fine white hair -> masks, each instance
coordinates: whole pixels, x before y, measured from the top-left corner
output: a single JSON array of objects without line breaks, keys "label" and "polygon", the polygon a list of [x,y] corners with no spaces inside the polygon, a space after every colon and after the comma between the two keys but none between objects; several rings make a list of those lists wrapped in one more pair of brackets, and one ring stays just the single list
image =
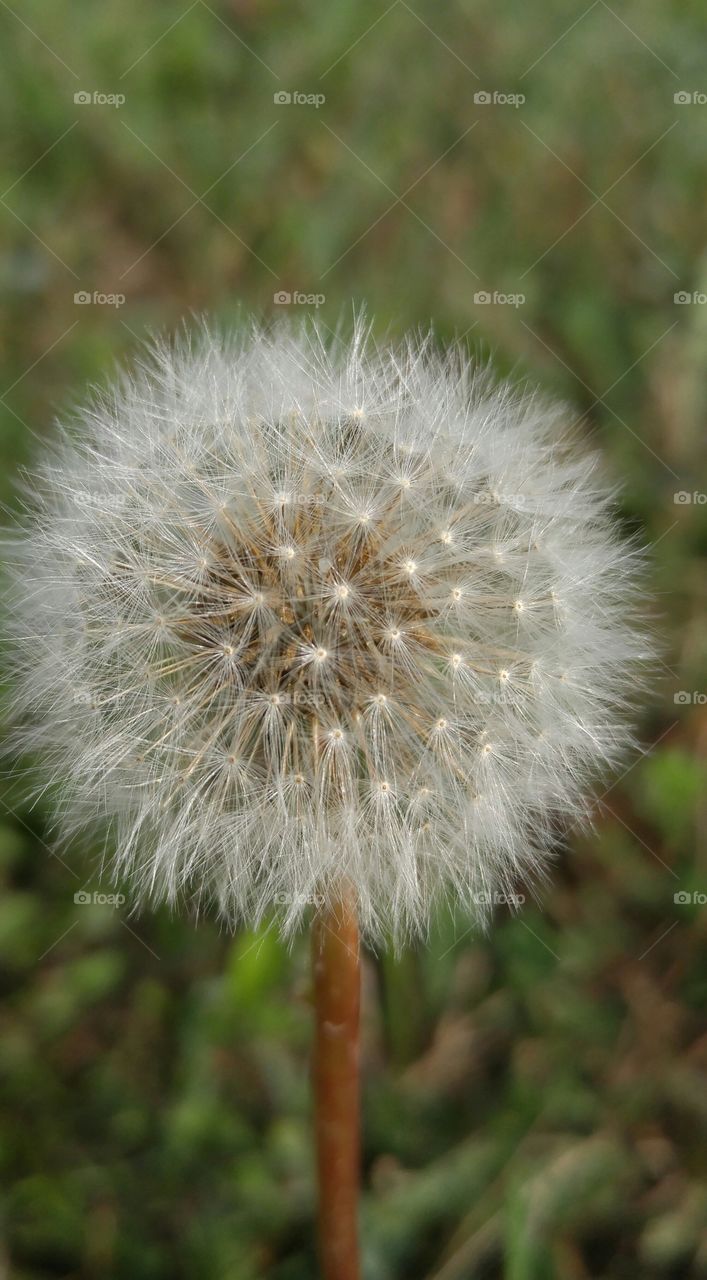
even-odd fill
[{"label": "fine white hair", "polygon": [[355,886],[363,931],[372,942],[424,933],[436,900],[448,896],[483,922],[493,903],[543,871],[561,825],[586,817],[591,783],[620,759],[631,739],[626,715],[646,645],[638,617],[640,552],[618,534],[598,465],[569,428],[566,409],[497,383],[458,350],[440,356],[429,337],[379,349],[360,319],[350,337],[327,338],[317,325],[258,328],[228,339],[204,328],[197,337],[155,344],[136,370],[93,398],[30,479],[31,502],[13,541],[18,746],[44,752],[44,783],[55,784],[60,824],[71,835],[98,819],[108,823],[112,870],[132,880],[137,901],[214,903],[227,923],[256,923],[274,910],[284,932],[294,930],[311,904],[333,901],[343,881]]}]

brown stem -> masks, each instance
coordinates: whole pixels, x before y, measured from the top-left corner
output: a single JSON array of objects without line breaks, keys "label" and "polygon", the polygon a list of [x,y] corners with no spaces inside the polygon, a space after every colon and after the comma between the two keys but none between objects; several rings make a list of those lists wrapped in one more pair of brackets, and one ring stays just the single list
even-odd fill
[{"label": "brown stem", "polygon": [[357,1212],[360,1173],[359,1098],[359,1048],[360,968],[359,935],[353,892],[346,888],[334,905],[319,912],[313,923],[313,961],[315,1020],[313,1076],[319,1203],[319,1246],[324,1280],[359,1280]]}]

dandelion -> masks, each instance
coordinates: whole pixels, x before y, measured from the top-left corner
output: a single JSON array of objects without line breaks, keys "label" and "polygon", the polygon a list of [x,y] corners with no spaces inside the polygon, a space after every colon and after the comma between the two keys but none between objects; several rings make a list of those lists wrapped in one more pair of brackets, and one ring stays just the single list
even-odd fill
[{"label": "dandelion", "polygon": [[[495,383],[458,353],[440,358],[427,340],[379,351],[360,322],[351,340],[325,341],[320,330],[282,328],[228,341],[205,332],[199,340],[155,347],[135,373],[95,399],[32,479],[32,510],[15,541],[15,608],[20,617],[16,693],[22,747],[43,749],[65,831],[74,832],[99,818],[110,825],[115,872],[131,879],[142,902],[213,904],[228,924],[257,923],[274,910],[286,935],[299,927],[311,903],[318,904],[315,959],[321,1092],[331,1095],[332,972],[356,966],[358,929],[373,943],[424,934],[436,902],[452,898],[482,922],[492,902],[543,871],[559,824],[586,816],[591,780],[618,761],[630,740],[625,713],[645,644],[636,622],[636,552],[617,536],[596,461],[573,440],[562,409]],[[354,1092],[343,1089],[320,1134],[323,1178],[337,1142],[350,1140]],[[357,995],[349,982],[347,1012],[338,1011],[348,1046],[355,1031]],[[355,1079],[350,1053],[337,1078]]]}]

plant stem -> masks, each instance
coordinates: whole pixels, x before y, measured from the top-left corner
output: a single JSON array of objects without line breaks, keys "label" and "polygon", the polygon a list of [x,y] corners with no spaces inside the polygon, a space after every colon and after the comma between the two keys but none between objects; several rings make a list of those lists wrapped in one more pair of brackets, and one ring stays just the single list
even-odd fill
[{"label": "plant stem", "polygon": [[312,948],[315,1013],[313,1076],[319,1205],[319,1247],[324,1280],[359,1280],[357,1213],[360,1173],[359,1017],[360,1003],[360,952],[358,926],[353,892],[346,887],[334,905],[319,912],[313,923]]}]

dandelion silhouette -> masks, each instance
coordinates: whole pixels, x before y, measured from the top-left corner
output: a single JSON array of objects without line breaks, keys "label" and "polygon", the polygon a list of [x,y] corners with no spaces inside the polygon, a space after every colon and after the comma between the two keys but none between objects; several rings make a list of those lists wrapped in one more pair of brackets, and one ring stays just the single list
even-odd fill
[{"label": "dandelion silhouette", "polygon": [[451,898],[482,923],[494,898],[542,872],[560,824],[586,815],[591,780],[618,760],[631,739],[624,712],[646,644],[636,622],[636,551],[618,538],[596,462],[573,438],[563,409],[495,383],[457,351],[442,358],[427,339],[378,350],[361,321],[351,338],[326,341],[315,325],[224,339],[205,330],[198,339],[154,347],[137,371],[94,399],[31,480],[33,511],[16,539],[15,606],[21,619],[15,695],[23,748],[42,748],[66,832],[106,819],[113,830],[115,872],[131,879],[141,902],[213,904],[229,925],[255,924],[272,911],[290,934],[317,903],[315,973],[318,1007],[319,1152],[324,1204],[322,1226],[325,1273],[343,1280],[355,1275],[355,1047],[358,929],[373,943],[424,934],[436,902]]}]

